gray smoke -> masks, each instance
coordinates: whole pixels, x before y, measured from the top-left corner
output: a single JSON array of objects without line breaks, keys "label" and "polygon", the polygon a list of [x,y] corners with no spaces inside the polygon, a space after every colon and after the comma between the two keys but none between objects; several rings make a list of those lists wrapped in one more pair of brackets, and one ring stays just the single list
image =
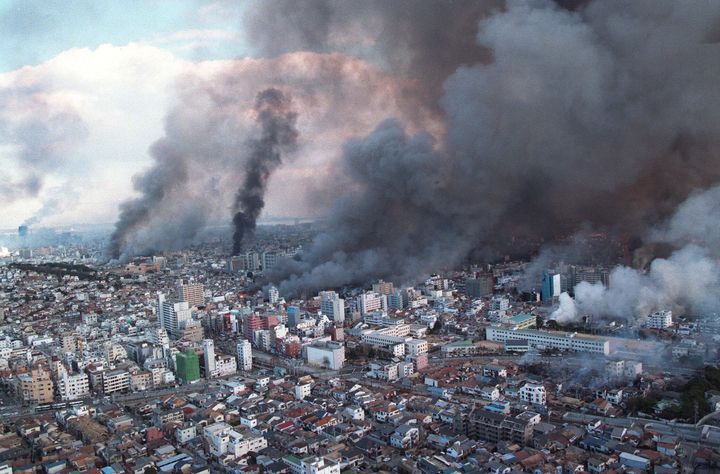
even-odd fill
[{"label": "gray smoke", "polygon": [[[255,103],[259,83],[262,89],[275,88],[293,97],[293,107],[303,111],[296,124],[300,134],[314,138],[300,144],[303,148],[301,159],[293,163],[299,173],[288,168],[275,175],[283,187],[282,198],[293,205],[304,198],[291,192],[295,189],[305,190],[309,185],[302,177],[309,172],[320,181],[324,179],[326,167],[335,161],[340,145],[347,135],[368,133],[380,118],[399,114],[396,99],[398,86],[392,78],[360,60],[335,54],[296,53],[270,59],[242,59],[213,64],[207,72],[200,65],[197,73],[181,75],[177,82],[177,100],[165,121],[165,135],[150,148],[154,166],[135,177],[136,198],[123,204],[108,253],[112,257],[123,259],[136,255],[182,248],[197,241],[199,232],[209,223],[226,223],[228,209],[233,209],[239,183],[244,180],[247,161],[254,154],[251,137],[263,136],[262,123],[256,121]],[[418,127],[422,122],[409,116],[410,123]],[[324,201],[334,196],[325,189]]]},{"label": "gray smoke", "polygon": [[249,43],[265,55],[276,55],[292,51],[305,50],[320,52],[341,52],[369,60],[394,73],[409,77],[412,81],[405,91],[405,107],[412,108],[414,115],[437,109],[437,100],[442,94],[442,85],[445,79],[461,65],[487,61],[490,57],[489,51],[474,40],[480,19],[502,6],[502,0],[454,0],[450,2],[442,0],[426,0],[419,2],[408,0],[368,0],[361,2],[349,0],[273,0],[254,3],[245,16],[244,27]]},{"label": "gray smoke", "polygon": [[257,114],[257,120],[263,130],[260,138],[252,141],[249,147],[251,152],[246,164],[244,180],[236,196],[234,208],[235,212],[233,219],[234,228],[233,243],[233,255],[239,254],[246,236],[254,232],[257,220],[265,204],[265,195],[269,178],[274,170],[282,164],[283,154],[292,151],[297,147],[298,133],[296,126],[297,114],[293,109],[291,98],[278,89],[270,88],[259,93],[256,100],[255,110]]},{"label": "gray smoke", "polygon": [[[439,144],[423,133],[411,134],[397,121],[384,121],[371,135],[346,143],[341,172],[349,182],[329,216],[327,229],[299,259],[288,263],[273,276],[284,293],[362,282],[379,277],[401,281],[415,280],[425,273],[461,263],[469,253],[489,259],[503,254],[504,246],[534,235],[547,241],[573,234],[586,223],[594,229],[626,235],[642,235],[648,227],[664,220],[693,190],[707,188],[720,180],[720,99],[715,82],[720,72],[717,38],[720,5],[706,2],[680,5],[672,1],[647,0],[634,2],[594,1],[570,11],[547,1],[508,1],[506,7],[480,19],[477,38],[479,49],[492,51],[492,60],[460,67],[443,82],[442,104],[447,132]],[[688,250],[677,259],[703,258],[702,252]],[[283,37],[306,36],[306,29],[290,30]],[[325,16],[333,20],[336,10],[331,8]],[[311,29],[328,37],[320,26]]]}]

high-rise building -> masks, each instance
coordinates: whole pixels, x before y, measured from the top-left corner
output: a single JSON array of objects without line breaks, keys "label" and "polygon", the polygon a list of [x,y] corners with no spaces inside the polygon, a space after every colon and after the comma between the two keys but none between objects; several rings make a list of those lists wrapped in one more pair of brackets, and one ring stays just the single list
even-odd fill
[{"label": "high-rise building", "polygon": [[547,270],[542,273],[542,282],[541,293],[543,301],[552,301],[560,296],[562,284],[561,283],[561,275],[555,271]]},{"label": "high-rise building", "polygon": [[367,292],[358,296],[357,301],[357,307],[362,316],[376,311],[387,311],[387,299],[386,295],[375,292]]},{"label": "high-rise building", "polygon": [[272,285],[268,288],[267,292],[268,296],[268,300],[270,304],[276,304],[279,300],[279,292],[277,288]]},{"label": "high-rise building", "polygon": [[672,312],[671,310],[663,310],[661,311],[657,311],[651,314],[648,318],[646,325],[648,328],[661,330],[669,328],[673,325]]},{"label": "high-rise building", "polygon": [[277,261],[277,254],[273,252],[267,251],[262,253],[261,258],[263,272],[271,269],[276,265]]},{"label": "high-rise building", "polygon": [[494,282],[494,277],[490,274],[480,274],[473,278],[466,279],[465,283],[467,296],[471,298],[480,298],[489,296],[493,294]]},{"label": "high-rise building", "polygon": [[185,382],[192,382],[200,379],[199,357],[192,349],[187,349],[186,351],[176,355],[177,376]]},{"label": "high-rise building", "polygon": [[287,309],[287,323],[288,327],[292,328],[296,327],[300,319],[300,308],[296,306],[289,306]]},{"label": "high-rise building", "polygon": [[253,340],[255,331],[263,329],[263,319],[258,315],[254,313],[246,316],[243,322],[243,334],[247,340]]},{"label": "high-rise building", "polygon": [[206,378],[214,377],[216,373],[216,363],[214,345],[214,341],[211,339],[203,339],[204,363],[205,374]]},{"label": "high-rise building", "polygon": [[342,324],[345,319],[345,312],[344,299],[340,298],[336,292],[332,291],[322,291],[320,294],[320,308],[322,313],[326,315],[335,322]]},{"label": "high-rise building", "polygon": [[164,294],[158,293],[158,312],[157,314],[160,325],[167,333],[176,339],[180,338],[186,322],[192,320],[192,314],[188,302],[181,302],[173,303],[166,301]]},{"label": "high-rise building", "polygon": [[190,307],[197,307],[204,306],[205,302],[204,293],[204,285],[201,283],[194,283],[181,280],[177,284],[177,288],[178,300],[182,302],[187,302]]},{"label": "high-rise building", "polygon": [[387,296],[387,300],[389,308],[397,310],[400,310],[405,308],[407,304],[407,300],[406,293],[401,290],[394,290],[391,294]]},{"label": "high-rise building", "polygon": [[16,390],[19,397],[25,401],[39,403],[51,403],[54,399],[54,386],[50,372],[42,367],[38,367],[33,369],[28,373],[18,375],[16,379],[17,381]]},{"label": "high-rise building", "polygon": [[244,371],[250,371],[252,368],[252,348],[251,343],[247,340],[240,340],[237,345],[237,349],[238,369]]}]

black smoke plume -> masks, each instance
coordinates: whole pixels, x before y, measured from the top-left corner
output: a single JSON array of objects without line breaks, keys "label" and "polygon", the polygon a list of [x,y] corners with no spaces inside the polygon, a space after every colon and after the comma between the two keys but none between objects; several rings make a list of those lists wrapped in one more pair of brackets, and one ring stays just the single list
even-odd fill
[{"label": "black smoke plume", "polygon": [[246,171],[243,183],[236,196],[234,207],[236,211],[234,216],[233,255],[240,254],[244,239],[255,230],[257,220],[265,204],[264,198],[268,181],[273,171],[282,164],[283,154],[296,149],[299,134],[296,128],[297,115],[292,106],[291,98],[278,89],[270,88],[258,93],[255,107],[258,122],[262,129],[260,138],[252,141],[250,147],[250,156],[246,163]]}]

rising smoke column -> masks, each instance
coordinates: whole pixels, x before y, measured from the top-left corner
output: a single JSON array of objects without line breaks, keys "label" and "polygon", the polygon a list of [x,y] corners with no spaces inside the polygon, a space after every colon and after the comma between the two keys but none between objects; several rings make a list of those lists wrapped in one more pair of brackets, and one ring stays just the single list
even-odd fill
[{"label": "rising smoke column", "polygon": [[244,180],[236,196],[234,207],[236,211],[233,218],[234,229],[233,240],[233,255],[239,254],[245,237],[254,232],[257,220],[265,204],[264,198],[269,178],[274,170],[282,164],[283,154],[292,151],[296,148],[299,134],[296,128],[297,115],[292,106],[291,98],[278,89],[271,88],[260,92],[257,96],[255,108],[257,119],[262,129],[260,138],[250,142],[250,156],[246,163],[246,170]]},{"label": "rising smoke column", "polygon": [[508,1],[506,7],[480,19],[476,41],[482,48],[492,52],[492,60],[459,67],[443,82],[442,106],[446,133],[439,142],[421,133],[412,133],[399,121],[382,122],[372,134],[348,142],[339,175],[348,182],[326,222],[328,228],[297,261],[288,262],[272,277],[286,293],[362,282],[379,277],[411,282],[426,273],[461,263],[470,252],[489,258],[501,256],[503,245],[525,235],[551,240],[574,233],[583,227],[635,236],[666,217],[695,189],[704,189],[720,181],[720,95],[715,82],[720,73],[716,26],[720,20],[720,5],[712,3],[682,4],[670,1],[647,0],[627,3],[614,1],[577,2],[572,12],[548,1]]}]

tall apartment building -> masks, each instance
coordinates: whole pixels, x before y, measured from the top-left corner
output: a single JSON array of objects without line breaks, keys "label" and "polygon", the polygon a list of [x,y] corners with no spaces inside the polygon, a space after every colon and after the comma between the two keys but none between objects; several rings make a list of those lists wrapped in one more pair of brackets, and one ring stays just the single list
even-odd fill
[{"label": "tall apartment building", "polygon": [[541,290],[542,301],[553,301],[559,297],[562,289],[561,277],[560,273],[551,270],[547,270],[542,273]]},{"label": "tall apartment building", "polygon": [[237,356],[238,362],[237,366],[239,370],[246,371],[250,371],[252,368],[252,347],[250,342],[246,340],[243,340],[237,343]]},{"label": "tall apartment building", "polygon": [[376,292],[367,292],[358,296],[357,303],[358,311],[363,315],[371,313],[375,311],[387,311],[387,296]]},{"label": "tall apartment building", "polygon": [[211,339],[204,339],[203,342],[204,362],[205,376],[207,378],[215,377],[216,373],[216,362],[214,346],[214,341]]},{"label": "tall apartment building", "polygon": [[69,401],[81,399],[89,396],[90,393],[89,376],[83,372],[69,375],[67,372],[63,372],[62,376],[58,380],[58,388],[61,399]]},{"label": "tall apartment building", "polygon": [[33,368],[30,373],[21,374],[17,376],[17,381],[16,390],[18,397],[24,401],[38,403],[51,403],[54,399],[54,385],[49,371],[42,367]]},{"label": "tall apartment building", "polygon": [[243,334],[247,340],[253,340],[255,331],[263,329],[263,319],[258,315],[253,313],[244,317],[243,326]]},{"label": "tall apartment building", "polygon": [[340,298],[336,292],[332,291],[323,291],[319,293],[320,299],[320,306],[321,312],[337,323],[343,323],[345,319],[345,312],[344,299]]},{"label": "tall apartment building", "polygon": [[204,293],[204,285],[200,283],[187,282],[180,279],[177,284],[177,290],[178,300],[182,302],[187,302],[190,307],[195,307],[204,306],[205,302]]},{"label": "tall apartment building", "polygon": [[119,369],[106,371],[102,375],[102,381],[103,393],[107,394],[129,390],[130,386],[130,375],[127,370]]},{"label": "tall apartment building", "polygon": [[662,330],[673,326],[672,311],[670,310],[663,310],[661,311],[657,311],[653,313],[649,316],[646,324],[648,328]]},{"label": "tall apartment building", "polygon": [[188,321],[192,320],[192,313],[188,301],[172,303],[167,301],[164,294],[158,293],[157,317],[161,327],[173,338],[178,339],[182,336],[182,331]]},{"label": "tall apartment building", "polygon": [[279,300],[279,292],[277,288],[275,286],[271,285],[268,289],[267,291],[268,295],[268,302],[271,304],[276,304]]},{"label": "tall apartment building", "polygon": [[493,294],[494,284],[494,279],[492,274],[482,274],[465,280],[466,293],[468,297],[473,298],[487,297]]}]

